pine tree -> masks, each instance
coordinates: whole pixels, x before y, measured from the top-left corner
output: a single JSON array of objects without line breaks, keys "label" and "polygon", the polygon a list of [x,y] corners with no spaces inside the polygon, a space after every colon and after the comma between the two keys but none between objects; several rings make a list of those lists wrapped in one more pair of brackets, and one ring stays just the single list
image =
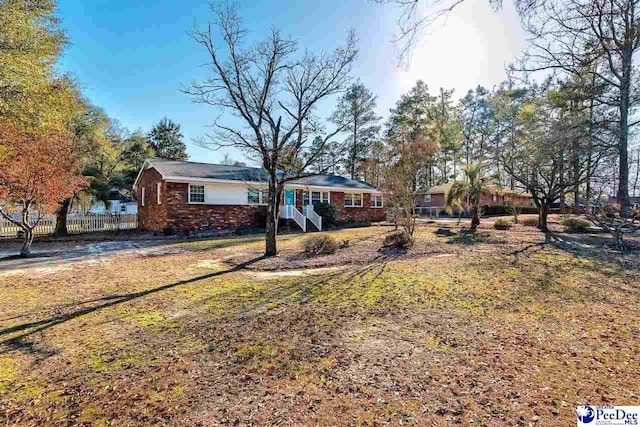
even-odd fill
[{"label": "pine tree", "polygon": [[186,152],[186,147],[182,140],[183,136],[180,131],[180,125],[172,121],[165,117],[156,125],[152,129],[148,135],[149,142],[157,157],[169,160],[178,160],[183,161],[188,159],[188,155]]},{"label": "pine tree", "polygon": [[343,131],[350,136],[344,141],[344,151],[346,155],[344,160],[345,166],[353,180],[357,177],[358,164],[367,157],[371,145],[378,135],[380,128],[378,124],[381,118],[375,113],[376,101],[376,96],[361,83],[354,83],[340,99],[332,120],[337,123],[348,122],[352,124]]}]

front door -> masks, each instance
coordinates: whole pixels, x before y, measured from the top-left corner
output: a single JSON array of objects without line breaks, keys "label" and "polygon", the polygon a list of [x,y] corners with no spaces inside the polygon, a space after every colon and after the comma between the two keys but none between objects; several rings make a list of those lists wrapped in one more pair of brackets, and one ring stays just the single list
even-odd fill
[{"label": "front door", "polygon": [[295,205],[295,195],[294,190],[285,190],[284,193],[285,205]]}]

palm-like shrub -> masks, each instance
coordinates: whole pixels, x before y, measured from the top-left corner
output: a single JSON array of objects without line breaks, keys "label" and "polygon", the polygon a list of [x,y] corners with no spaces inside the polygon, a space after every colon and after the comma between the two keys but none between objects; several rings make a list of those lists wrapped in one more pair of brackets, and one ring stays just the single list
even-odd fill
[{"label": "palm-like shrub", "polygon": [[465,170],[465,181],[455,181],[452,185],[447,194],[447,198],[446,209],[448,213],[452,213],[454,209],[463,209],[464,204],[468,205],[471,209],[472,214],[471,231],[475,232],[480,222],[479,216],[480,206],[480,201],[482,194],[489,191],[490,187],[493,182],[493,178],[484,175],[482,163],[469,165]]}]

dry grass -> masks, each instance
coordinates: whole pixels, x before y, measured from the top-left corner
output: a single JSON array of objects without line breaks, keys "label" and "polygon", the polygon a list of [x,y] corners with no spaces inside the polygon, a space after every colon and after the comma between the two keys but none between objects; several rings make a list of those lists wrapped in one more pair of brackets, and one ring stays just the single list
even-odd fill
[{"label": "dry grass", "polygon": [[[135,424],[346,425],[412,424],[419,425],[570,425],[575,423],[574,410],[578,404],[627,404],[640,398],[640,325],[637,252],[622,257],[564,234],[550,239],[532,228],[516,227],[511,231],[498,231],[485,224],[474,238],[463,235],[453,224],[434,224],[418,228],[416,245],[407,252],[380,252],[380,243],[388,228],[375,227],[331,232],[336,239],[350,241],[350,247],[312,261],[299,258],[301,236],[283,236],[280,257],[261,260],[262,241],[254,237],[169,244],[159,252],[130,253],[100,264],[70,263],[66,269],[0,276],[0,421],[19,425],[66,424],[129,425]],[[335,267],[304,274],[269,274],[257,271],[309,268]]]}]

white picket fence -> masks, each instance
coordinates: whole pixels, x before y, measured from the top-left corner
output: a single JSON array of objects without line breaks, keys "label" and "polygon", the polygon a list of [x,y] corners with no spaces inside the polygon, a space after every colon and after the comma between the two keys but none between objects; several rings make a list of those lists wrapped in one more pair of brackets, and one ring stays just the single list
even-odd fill
[{"label": "white picket fence", "polygon": [[[84,215],[74,214],[70,214],[67,219],[67,228],[69,233],[74,234],[123,230],[132,229],[137,228],[137,214],[90,214]],[[34,230],[34,235],[44,235],[53,234],[55,230],[56,218],[54,215],[44,215]],[[0,218],[0,238],[13,238],[18,235],[20,228],[4,218]]]}]

